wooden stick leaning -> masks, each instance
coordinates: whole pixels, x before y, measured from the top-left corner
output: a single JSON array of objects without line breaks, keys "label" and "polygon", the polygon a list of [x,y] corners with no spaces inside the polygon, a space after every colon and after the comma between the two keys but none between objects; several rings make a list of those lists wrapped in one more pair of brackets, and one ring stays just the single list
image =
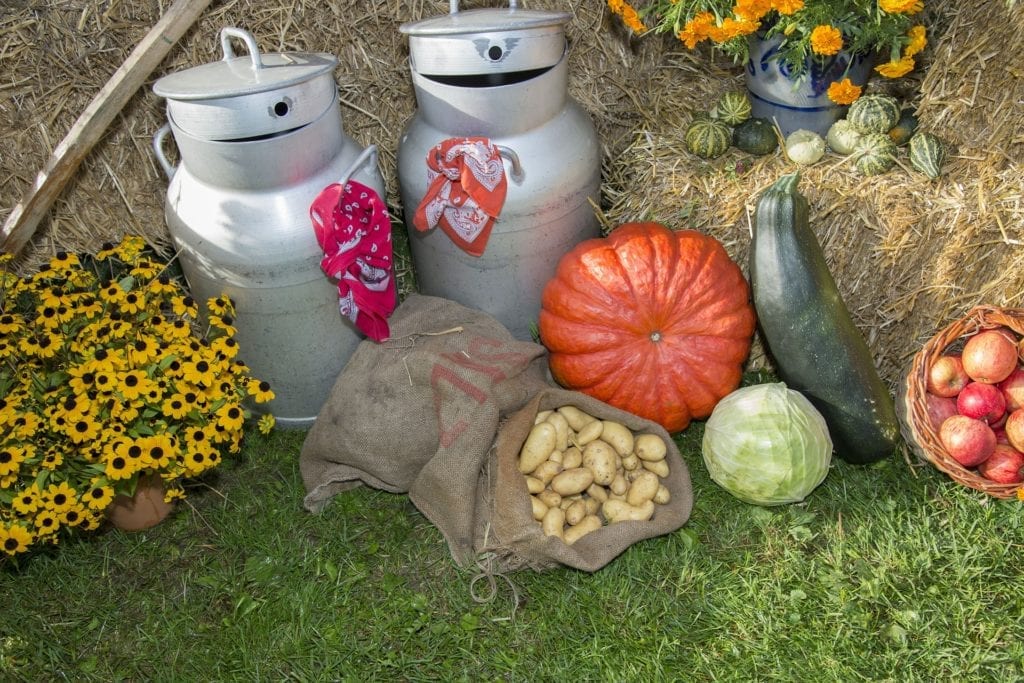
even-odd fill
[{"label": "wooden stick leaning", "polygon": [[212,0],[176,0],[161,19],[157,22],[93,99],[75,122],[66,136],[57,146],[29,189],[7,218],[0,233],[0,248],[3,252],[16,253],[30,240],[37,227],[78,167],[114,119],[150,74],[163,60],[177,40],[185,33],[208,6]]}]

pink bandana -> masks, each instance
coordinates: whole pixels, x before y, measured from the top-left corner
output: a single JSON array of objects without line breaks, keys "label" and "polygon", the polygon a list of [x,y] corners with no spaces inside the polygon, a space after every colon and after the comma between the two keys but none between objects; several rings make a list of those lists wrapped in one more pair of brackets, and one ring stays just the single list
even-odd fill
[{"label": "pink bandana", "polygon": [[396,285],[392,270],[391,227],[386,205],[373,189],[351,179],[343,187],[336,182],[323,190],[311,204],[310,214],[317,240],[325,255],[320,265],[326,275],[337,281],[340,311],[371,339],[381,341],[389,337],[388,318],[396,306]]},{"label": "pink bandana", "polygon": [[507,185],[504,167],[498,151],[488,138],[477,137],[446,139],[428,151],[426,162],[429,186],[412,220],[417,230],[425,231],[439,225],[456,245],[474,257],[483,254],[495,220],[499,215],[505,200]]}]

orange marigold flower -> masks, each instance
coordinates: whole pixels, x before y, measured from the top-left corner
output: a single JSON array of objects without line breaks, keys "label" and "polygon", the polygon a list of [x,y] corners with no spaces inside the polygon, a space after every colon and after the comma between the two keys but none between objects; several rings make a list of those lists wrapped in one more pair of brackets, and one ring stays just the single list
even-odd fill
[{"label": "orange marigold flower", "polygon": [[827,56],[836,54],[843,48],[843,41],[841,32],[837,29],[829,25],[819,25],[812,30],[810,37],[811,48],[814,53]]},{"label": "orange marigold flower", "polygon": [[884,63],[875,67],[875,71],[888,78],[898,78],[904,76],[915,68],[915,60],[911,57],[904,57],[900,59]]},{"label": "orange marigold flower", "polygon": [[834,82],[829,86],[827,93],[829,98],[838,105],[848,105],[860,97],[862,90],[861,86],[854,85],[848,77],[842,80]]},{"label": "orange marigold flower", "polygon": [[790,15],[798,11],[804,7],[804,0],[772,0],[771,3],[772,8],[783,15]]},{"label": "orange marigold flower", "polygon": [[911,14],[919,12],[923,10],[923,4],[922,0],[879,0],[879,7],[884,11],[890,14]]},{"label": "orange marigold flower", "polygon": [[636,33],[641,33],[645,31],[646,27],[641,20],[638,13],[629,3],[623,2],[619,14],[627,28]]},{"label": "orange marigold flower", "polygon": [[758,21],[764,17],[771,9],[771,4],[769,0],[737,0],[734,10],[734,14],[741,20],[754,21]]},{"label": "orange marigold flower", "polygon": [[689,48],[692,49],[700,42],[708,38],[710,34],[710,29],[715,26],[715,20],[714,15],[709,12],[700,12],[692,18],[676,36]]},{"label": "orange marigold flower", "polygon": [[708,35],[715,43],[724,43],[737,37],[748,35],[756,31],[760,25],[758,21],[738,20],[730,18],[725,18],[720,26],[712,26],[708,28]]},{"label": "orange marigold flower", "polygon": [[903,57],[912,57],[922,51],[927,44],[926,31],[924,25],[918,25],[911,28],[907,33],[908,43],[904,49]]}]

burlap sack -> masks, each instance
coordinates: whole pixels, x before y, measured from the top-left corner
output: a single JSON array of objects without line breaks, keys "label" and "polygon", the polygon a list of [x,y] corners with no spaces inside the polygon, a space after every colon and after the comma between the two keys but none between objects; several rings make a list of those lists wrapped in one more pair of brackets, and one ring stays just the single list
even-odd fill
[{"label": "burlap sack", "polygon": [[[556,388],[548,388],[541,391],[526,405],[507,419],[500,427],[495,446],[481,475],[477,495],[477,526],[474,547],[477,561],[486,572],[499,573],[526,567],[538,570],[564,565],[590,572],[600,569],[637,541],[669,533],[680,528],[688,520],[693,504],[693,495],[688,469],[670,435],[659,424],[615,408],[582,393]],[[572,546],[557,538],[545,536],[534,518],[525,479],[518,469],[519,452],[539,411],[572,405],[598,418],[615,420],[630,428],[635,434],[650,433],[660,436],[668,445],[669,476],[661,482],[670,490],[671,498],[667,504],[657,506],[653,519],[645,522],[620,522],[604,526],[584,536]]]},{"label": "burlap sack", "polygon": [[410,491],[418,480],[430,495],[413,498],[430,520],[442,514],[452,518],[448,526],[466,529],[462,534],[472,539],[473,495],[480,470],[493,441],[501,415],[521,407],[543,386],[546,364],[543,346],[515,340],[503,325],[487,314],[444,299],[413,294],[406,298],[389,319],[391,338],[383,343],[362,341],[338,377],[330,395],[306,437],[300,456],[300,469],[307,493],[303,505],[312,512],[320,512],[335,494],[362,484],[397,493]]}]

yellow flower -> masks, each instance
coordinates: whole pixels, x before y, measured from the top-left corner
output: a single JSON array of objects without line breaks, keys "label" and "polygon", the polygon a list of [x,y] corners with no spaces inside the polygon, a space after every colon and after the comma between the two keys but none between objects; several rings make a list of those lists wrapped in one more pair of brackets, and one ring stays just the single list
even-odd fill
[{"label": "yellow flower", "polygon": [[0,548],[7,554],[12,556],[18,553],[25,552],[32,543],[34,539],[32,533],[19,524],[14,524],[6,525],[0,524]]},{"label": "yellow flower", "polygon": [[783,15],[790,15],[798,11],[804,7],[804,0],[771,0],[771,7]]},{"label": "yellow flower", "polygon": [[34,524],[37,530],[38,536],[47,536],[56,533],[60,526],[57,514],[51,510],[45,509],[37,514],[34,519]]},{"label": "yellow flower", "polygon": [[925,48],[927,44],[926,31],[923,25],[918,25],[911,28],[907,34],[908,44],[904,47],[903,57],[911,57],[917,54]]},{"label": "yellow flower", "polygon": [[190,412],[191,406],[187,403],[183,394],[179,393],[175,393],[164,400],[161,406],[161,412],[166,416],[173,419],[182,419]]},{"label": "yellow flower", "polygon": [[77,527],[87,520],[90,516],[86,508],[81,505],[77,504],[58,514],[61,524],[70,527]]},{"label": "yellow flower", "polygon": [[829,87],[827,91],[828,97],[837,104],[842,105],[848,105],[860,97],[862,90],[861,86],[854,85],[848,77],[840,81],[833,82]]},{"label": "yellow flower", "polygon": [[26,456],[24,448],[19,446],[8,446],[0,449],[0,476],[4,476],[17,471],[24,460]]},{"label": "yellow flower", "polygon": [[218,360],[229,360],[234,359],[238,352],[238,343],[233,337],[219,337],[211,341],[210,348],[217,356]]},{"label": "yellow flower", "polygon": [[122,455],[115,453],[107,453],[104,457],[104,463],[105,467],[104,472],[107,478],[113,480],[120,480],[129,478],[134,474],[134,470],[130,461]]},{"label": "yellow flower", "polygon": [[190,296],[176,296],[172,298],[172,310],[175,315],[194,318],[198,317],[198,303]]},{"label": "yellow flower", "polygon": [[132,401],[147,393],[153,383],[148,377],[146,372],[139,370],[131,370],[120,374],[116,377],[117,385],[116,390],[126,400]]},{"label": "yellow flower", "polygon": [[911,14],[919,12],[923,10],[923,2],[920,0],[879,0],[879,7],[885,12],[891,14]]},{"label": "yellow flower", "polygon": [[267,435],[272,431],[276,423],[274,416],[268,413],[261,416],[258,422],[258,429],[261,434]]},{"label": "yellow flower", "polygon": [[138,444],[141,448],[143,453],[142,460],[148,463],[149,467],[166,468],[177,453],[177,442],[174,438],[167,434],[158,434],[139,439]]},{"label": "yellow flower", "polygon": [[234,302],[228,297],[222,296],[220,297],[210,298],[207,303],[207,307],[211,316],[217,316],[230,315],[234,313]]},{"label": "yellow flower", "polygon": [[89,508],[93,510],[104,510],[114,498],[114,491],[112,487],[105,485],[94,483],[85,494],[82,499]]},{"label": "yellow flower", "polygon": [[65,252],[59,252],[50,260],[49,265],[50,269],[59,272],[63,272],[68,271],[73,268],[80,265],[80,261],[76,254]]},{"label": "yellow flower", "polygon": [[129,315],[138,313],[145,309],[146,303],[145,297],[141,292],[129,291],[124,296],[118,303],[121,311]]},{"label": "yellow flower", "polygon": [[18,514],[28,516],[35,512],[39,506],[39,491],[35,484],[28,488],[24,489],[16,494],[12,502],[12,507]]},{"label": "yellow flower", "polygon": [[842,49],[843,45],[842,33],[837,29],[829,25],[819,25],[812,30],[810,37],[811,48],[816,54],[825,56],[837,54]]},{"label": "yellow flower", "polygon": [[0,334],[17,334],[24,326],[24,321],[21,315],[15,313],[5,312],[0,315]]},{"label": "yellow flower", "polygon": [[245,417],[245,413],[241,406],[234,403],[228,402],[216,411],[217,419],[217,425],[221,426],[226,429],[234,431],[241,430],[244,424]]},{"label": "yellow flower", "polygon": [[900,59],[884,63],[875,67],[875,71],[888,78],[898,78],[904,76],[915,68],[915,60],[911,57],[904,57]]},{"label": "yellow flower", "polygon": [[268,382],[253,378],[249,380],[247,387],[247,393],[253,398],[256,403],[264,403],[276,398]]},{"label": "yellow flower", "polygon": [[62,482],[58,484],[51,484],[46,490],[43,497],[47,501],[45,505],[47,509],[59,514],[72,508],[78,503],[77,492],[69,486],[67,482]]},{"label": "yellow flower", "polygon": [[64,431],[74,444],[80,444],[97,439],[102,425],[90,415],[81,415],[74,419],[69,419],[66,427]]}]

